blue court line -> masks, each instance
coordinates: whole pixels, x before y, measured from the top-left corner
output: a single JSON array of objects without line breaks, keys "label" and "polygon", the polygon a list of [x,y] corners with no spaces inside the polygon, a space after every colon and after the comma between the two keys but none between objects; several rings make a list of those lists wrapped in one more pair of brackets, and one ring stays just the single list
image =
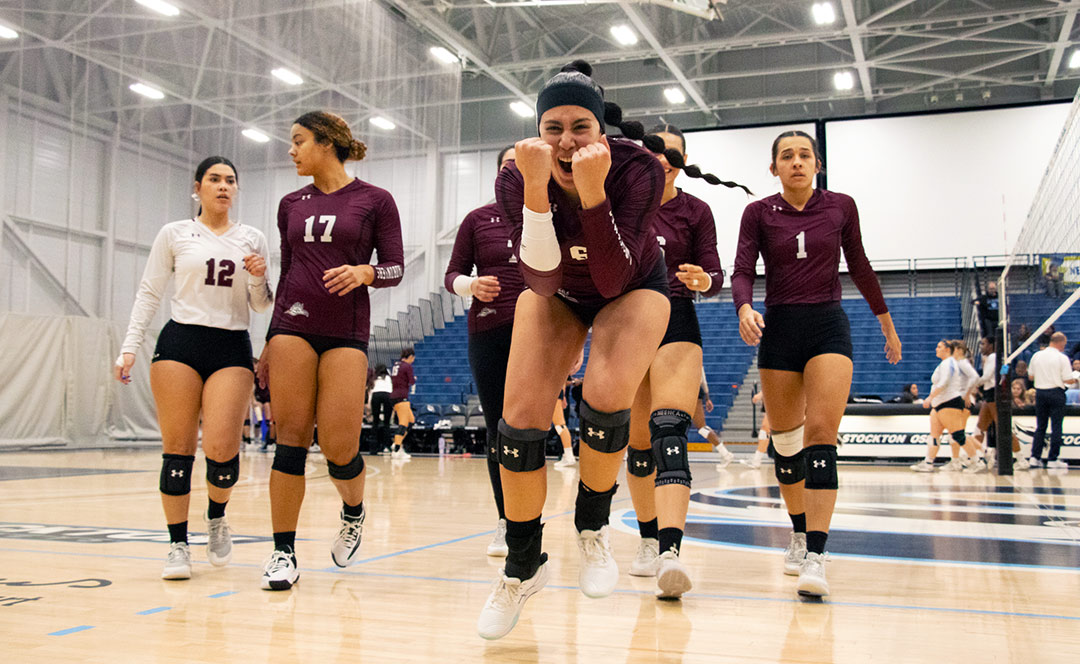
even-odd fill
[{"label": "blue court line", "polygon": [[47,634],[50,636],[61,636],[82,631],[91,629],[95,626],[84,625],[80,626],[74,627],[54,632]]},{"label": "blue court line", "polygon": [[235,594],[239,591],[225,591],[219,593],[213,594],[208,596],[208,598],[221,598]]},{"label": "blue court line", "polygon": [[136,615],[149,615],[170,610],[174,607],[162,606],[138,612],[136,612]]}]

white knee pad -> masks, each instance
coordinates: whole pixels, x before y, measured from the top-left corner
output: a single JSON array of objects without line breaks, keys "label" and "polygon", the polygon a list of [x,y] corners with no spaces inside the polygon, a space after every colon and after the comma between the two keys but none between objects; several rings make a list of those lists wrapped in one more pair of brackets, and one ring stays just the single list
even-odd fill
[{"label": "white knee pad", "polygon": [[703,438],[707,439],[709,434],[714,433],[710,426],[703,426],[697,430],[698,434]]},{"label": "white knee pad", "polygon": [[768,439],[769,435],[767,431],[763,428],[759,429],[758,436],[758,440],[763,440]]},{"label": "white knee pad", "polygon": [[555,429],[558,434],[561,435],[565,432],[567,431],[567,427],[563,425],[555,425]]},{"label": "white knee pad", "polygon": [[791,431],[783,432],[773,432],[772,437],[773,444],[777,453],[786,457],[794,456],[803,450],[804,425],[801,425]]}]

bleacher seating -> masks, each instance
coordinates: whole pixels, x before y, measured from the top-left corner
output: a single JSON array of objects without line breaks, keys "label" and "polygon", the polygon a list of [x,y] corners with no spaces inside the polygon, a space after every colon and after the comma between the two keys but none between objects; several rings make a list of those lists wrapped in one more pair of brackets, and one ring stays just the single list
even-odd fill
[{"label": "bleacher seating", "polygon": [[[1014,335],[1022,323],[1027,325],[1032,332],[1043,323],[1062,303],[1065,298],[1054,298],[1041,294],[1011,294],[1008,299],[1009,332]],[[1080,341],[1080,306],[1072,306],[1063,313],[1054,324],[1055,330],[1065,333],[1069,339],[1066,353],[1070,352],[1077,341]],[[1031,344],[1019,357],[1026,360],[1039,349],[1038,342]]]},{"label": "bleacher seating", "polygon": [[[911,298],[891,298],[887,301],[903,345],[904,360],[897,366],[889,365],[883,353],[883,340],[878,322],[863,299],[845,299],[842,304],[851,321],[855,360],[852,395],[878,395],[886,401],[898,395],[903,384],[916,382],[924,396],[929,389],[930,376],[938,361],[933,353],[938,339],[961,337],[961,306],[956,297],[915,297]],[[467,359],[467,324],[464,316],[460,316],[440,330],[415,345],[417,386],[412,401],[417,413],[429,404],[435,407],[426,414],[426,419],[451,419],[456,426],[472,428],[483,427],[483,416],[475,407],[475,390]],[[715,408],[707,417],[708,423],[719,431],[757,350],[741,342],[735,310],[728,299],[699,302],[697,310],[704,341],[704,364]],[[577,424],[571,412],[571,427]]]}]

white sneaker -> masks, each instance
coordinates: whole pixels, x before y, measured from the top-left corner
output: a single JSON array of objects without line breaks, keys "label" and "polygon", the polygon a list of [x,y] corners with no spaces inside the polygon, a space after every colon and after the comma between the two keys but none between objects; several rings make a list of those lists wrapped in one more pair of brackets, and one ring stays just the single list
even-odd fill
[{"label": "white sneaker", "polygon": [[191,578],[191,561],[189,545],[185,542],[174,542],[170,544],[170,550],[161,577],[162,579],[173,580],[183,580]]},{"label": "white sneaker", "polygon": [[942,468],[943,471],[948,472],[962,472],[964,465],[959,459],[954,459],[951,461]]},{"label": "white sneaker", "polygon": [[930,462],[925,459],[912,465],[909,467],[912,471],[919,472],[935,472],[935,466],[933,462]]},{"label": "white sneaker", "polygon": [[735,455],[721,443],[721,444],[714,449],[719,456],[719,461],[718,466],[725,466],[734,461]]},{"label": "white sneaker", "polygon": [[744,459],[740,462],[751,468],[757,469],[761,467],[762,461],[762,456],[756,452],[748,459]]},{"label": "white sneaker", "polygon": [[808,552],[799,570],[799,578],[797,586],[797,590],[800,595],[821,597],[830,594],[825,572],[826,555]]},{"label": "white sneaker", "polygon": [[363,524],[366,517],[366,506],[362,506],[362,514],[357,518],[347,517],[342,510],[340,514],[341,527],[337,536],[331,547],[331,553],[333,561],[338,567],[347,567],[356,561],[359,556]]},{"label": "white sneaker", "polygon": [[654,538],[642,538],[639,544],[639,548],[636,556],[629,569],[629,574],[634,576],[645,577],[655,577],[660,564],[659,552],[658,548],[659,544],[658,539]]},{"label": "white sneaker", "polygon": [[560,460],[555,463],[553,467],[560,468],[568,468],[577,465],[577,460],[572,453],[564,453]]},{"label": "white sneaker", "polygon": [[264,565],[261,587],[266,590],[288,590],[298,581],[299,575],[294,552],[275,549]]},{"label": "white sneaker", "polygon": [[792,532],[788,547],[786,548],[784,556],[784,575],[798,575],[803,561],[807,554],[806,534]]},{"label": "white sneaker", "polygon": [[663,599],[678,599],[693,587],[687,569],[674,551],[669,550],[662,553],[659,557],[659,566],[657,574],[657,582],[656,597]]},{"label": "white sneaker", "polygon": [[392,452],[391,457],[392,459],[403,460],[411,459],[411,455],[405,451],[403,445],[396,450]]},{"label": "white sneaker", "polygon": [[1069,466],[1065,461],[1059,460],[1048,461],[1046,465],[1047,469],[1061,469],[1068,470]]},{"label": "white sneaker", "polygon": [[1030,470],[1031,466],[1028,459],[1022,457],[1015,458],[1013,464],[1013,470]]},{"label": "white sneaker", "polygon": [[605,525],[599,530],[586,530],[578,532],[578,544],[581,555],[581,566],[579,572],[579,584],[583,593],[589,598],[601,598],[610,595],[614,589],[618,580],[618,566],[612,554],[609,539],[609,527]]},{"label": "white sneaker", "polygon": [[477,625],[478,634],[483,638],[490,640],[498,639],[509,633],[516,624],[526,600],[544,587],[548,579],[548,570],[546,562],[541,564],[534,575],[524,581],[506,576],[504,571],[499,571],[499,576],[480,613]]},{"label": "white sneaker", "polygon": [[500,557],[506,557],[508,554],[508,547],[506,541],[506,537],[507,523],[505,519],[499,519],[492,541],[488,545],[486,552],[487,556]]},{"label": "white sneaker", "polygon": [[204,519],[208,531],[207,552],[207,557],[210,563],[215,566],[224,566],[231,560],[232,550],[231,532],[225,517],[211,520],[205,512]]},{"label": "white sneaker", "polygon": [[977,459],[968,466],[964,468],[962,472],[966,474],[975,474],[989,471],[986,462],[982,459]]},{"label": "white sneaker", "polygon": [[1030,469],[1038,469],[1042,468],[1042,464],[1041,460],[1031,456],[1028,460]]},{"label": "white sneaker", "polygon": [[984,459],[988,468],[992,468],[996,467],[996,463],[997,459],[996,454],[996,450],[993,448],[988,448],[985,454]]}]

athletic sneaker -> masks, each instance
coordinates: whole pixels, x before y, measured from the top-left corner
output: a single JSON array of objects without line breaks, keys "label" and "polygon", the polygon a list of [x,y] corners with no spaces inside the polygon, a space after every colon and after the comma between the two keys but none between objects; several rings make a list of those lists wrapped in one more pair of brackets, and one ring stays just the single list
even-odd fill
[{"label": "athletic sneaker", "polygon": [[609,539],[609,527],[605,525],[598,530],[586,530],[578,532],[578,544],[581,555],[581,566],[579,572],[579,584],[583,593],[589,598],[601,598],[610,595],[614,589],[618,580],[618,566],[612,554]]},{"label": "athletic sneaker", "polygon": [[935,466],[933,462],[928,461],[924,459],[924,460],[911,465],[909,468],[913,471],[918,472],[935,472]]},{"label": "athletic sneaker", "polygon": [[1069,468],[1068,464],[1061,460],[1054,460],[1046,462],[1046,469],[1061,469],[1068,470]]},{"label": "athletic sneaker", "polygon": [[215,566],[225,566],[231,559],[232,549],[231,532],[225,517],[210,519],[207,513],[204,513],[204,520],[206,524],[208,533],[207,550],[207,557],[210,563]]},{"label": "athletic sneaker", "polygon": [[719,456],[719,466],[725,466],[734,461],[735,455],[721,443],[715,450]]},{"label": "athletic sneaker", "polygon": [[959,459],[954,459],[951,461],[942,468],[943,471],[950,472],[962,472],[964,465]]},{"label": "athletic sneaker", "polygon": [[1021,456],[1022,457],[1015,458],[1013,464],[1013,470],[1030,470],[1031,466],[1028,460]]},{"label": "athletic sneaker", "polygon": [[562,457],[556,463],[555,461],[554,467],[559,468],[568,468],[577,465],[577,461],[572,453],[564,453]]},{"label": "athletic sneaker", "polygon": [[267,590],[288,590],[299,580],[299,574],[295,554],[290,550],[275,549],[265,564],[261,587]]},{"label": "athletic sneaker", "polygon": [[1030,469],[1039,469],[1043,466],[1041,460],[1031,456],[1028,460]]},{"label": "athletic sneaker", "polygon": [[659,543],[657,538],[642,538],[639,544],[639,548],[635,559],[631,564],[629,571],[630,575],[642,577],[654,577],[660,564],[659,553]]},{"label": "athletic sneaker", "polygon": [[492,541],[488,545],[486,552],[488,556],[499,557],[506,557],[508,554],[508,547],[506,543],[506,537],[507,523],[505,519],[499,519]]},{"label": "athletic sneaker", "polygon": [[790,540],[784,555],[784,575],[798,575],[803,561],[807,554],[806,534],[792,532]]},{"label": "athletic sneaker", "polygon": [[392,459],[405,460],[410,459],[412,456],[405,451],[403,446],[401,446],[391,454]]},{"label": "athletic sneaker", "polygon": [[545,559],[532,577],[523,581],[519,579],[506,576],[504,571],[500,571],[492,590],[487,599],[478,619],[477,628],[479,634],[482,638],[490,640],[498,639],[509,633],[516,624],[526,600],[544,587],[548,579],[548,570]]},{"label": "athletic sneaker", "polygon": [[966,474],[975,474],[988,471],[988,467],[986,463],[983,459],[978,459],[965,468],[961,471]]},{"label": "athletic sneaker", "polygon": [[171,542],[170,549],[162,574],[161,578],[169,580],[183,580],[191,578],[191,561],[189,545],[185,542]]},{"label": "athletic sneaker", "polygon": [[761,467],[762,461],[762,455],[756,452],[748,459],[742,459],[741,462],[751,468],[756,469]]},{"label": "athletic sneaker", "polygon": [[339,567],[347,567],[356,561],[359,555],[363,525],[366,514],[366,507],[362,507],[362,511],[359,517],[350,517],[345,515],[343,510],[340,514],[341,527],[331,549],[332,561]]},{"label": "athletic sneaker", "polygon": [[992,448],[987,449],[985,454],[984,459],[988,468],[995,468],[997,459],[996,454],[996,450]]},{"label": "athletic sneaker", "polygon": [[799,570],[799,578],[797,586],[797,590],[800,595],[821,597],[830,593],[825,573],[825,565],[827,558],[825,554],[819,554],[808,551]]},{"label": "athletic sneaker", "polygon": [[669,550],[662,553],[659,557],[659,566],[657,574],[657,580],[656,597],[663,599],[678,599],[693,587],[687,569],[674,551]]}]

